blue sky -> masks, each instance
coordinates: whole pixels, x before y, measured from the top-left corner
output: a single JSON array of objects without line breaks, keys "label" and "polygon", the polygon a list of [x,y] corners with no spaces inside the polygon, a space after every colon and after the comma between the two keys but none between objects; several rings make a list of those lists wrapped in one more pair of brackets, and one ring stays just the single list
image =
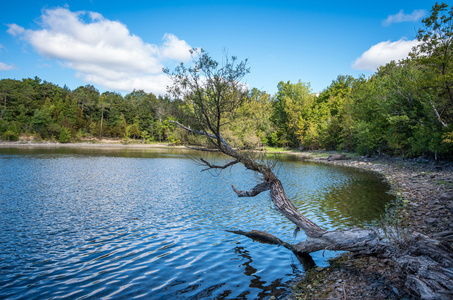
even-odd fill
[{"label": "blue sky", "polygon": [[314,92],[321,92],[340,74],[356,76],[372,74],[380,64],[403,58],[415,43],[416,32],[422,26],[421,19],[428,16],[434,1],[280,1],[138,1],[94,0],[36,1],[3,1],[0,13],[0,79],[7,78],[19,79],[37,76],[44,80],[74,89],[81,85],[92,84],[101,91],[116,91],[124,94],[136,88],[162,95],[169,80],[161,71],[162,67],[172,67],[181,61],[189,63],[188,49],[196,46],[204,49],[214,58],[220,61],[225,52],[250,61],[251,73],[244,79],[248,85],[274,94],[280,81],[309,82]]}]

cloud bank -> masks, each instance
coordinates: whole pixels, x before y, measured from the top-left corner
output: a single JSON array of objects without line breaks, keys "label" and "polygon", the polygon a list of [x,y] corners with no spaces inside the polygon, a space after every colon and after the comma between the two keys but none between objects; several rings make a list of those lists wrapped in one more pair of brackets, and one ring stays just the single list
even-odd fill
[{"label": "cloud bank", "polygon": [[65,8],[43,10],[40,24],[43,29],[35,30],[28,30],[16,24],[9,24],[8,33],[28,43],[42,56],[52,60],[56,60],[63,66],[77,71],[76,76],[90,83],[112,90],[129,92],[135,89],[140,89],[157,94],[164,94],[169,83],[168,77],[161,72],[165,63],[182,61],[187,62],[191,57],[189,51],[192,47],[183,40],[178,39],[174,34],[165,34],[160,46],[153,44],[146,43],[139,37],[130,33],[126,25],[119,22],[106,19],[99,13],[82,11],[78,12],[72,12]]},{"label": "cloud bank", "polygon": [[415,10],[410,14],[404,14],[404,10],[400,10],[397,14],[388,16],[386,20],[382,21],[384,26],[389,26],[393,23],[412,22],[417,22],[417,21],[425,16],[427,12],[426,10]]},{"label": "cloud bank", "polygon": [[403,59],[407,57],[412,48],[418,44],[418,40],[409,40],[401,39],[401,40],[394,42],[387,41],[381,42],[373,46],[362,54],[354,63],[352,67],[357,70],[375,71],[378,67],[386,64],[393,60],[396,61]]}]

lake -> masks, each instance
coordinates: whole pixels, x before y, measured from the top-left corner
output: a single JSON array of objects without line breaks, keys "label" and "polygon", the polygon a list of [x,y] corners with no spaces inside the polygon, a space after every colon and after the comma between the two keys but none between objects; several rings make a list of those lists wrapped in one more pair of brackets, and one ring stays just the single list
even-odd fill
[{"label": "lake", "polygon": [[[259,183],[259,178],[238,164],[220,173],[200,172],[203,168],[192,159],[202,154],[180,149],[87,147],[83,148],[59,147],[25,147],[18,149],[0,148],[0,299],[267,299],[272,295],[279,299],[288,295],[290,282],[304,273],[303,267],[291,251],[284,248],[255,242],[248,238],[230,233],[225,230],[264,230],[290,243],[305,239],[302,231],[295,239],[292,235],[295,226],[273,209],[268,191],[252,198],[237,198],[230,185],[246,191]],[[388,193],[389,187],[380,177],[364,171],[305,162],[297,156],[286,155],[280,157],[276,170],[289,198],[301,212],[325,229],[336,229],[370,224],[384,212],[385,206],[392,198]],[[336,253],[326,251],[311,254],[317,266],[328,266],[327,259]],[[226,159],[220,155],[202,153],[219,165]]]}]

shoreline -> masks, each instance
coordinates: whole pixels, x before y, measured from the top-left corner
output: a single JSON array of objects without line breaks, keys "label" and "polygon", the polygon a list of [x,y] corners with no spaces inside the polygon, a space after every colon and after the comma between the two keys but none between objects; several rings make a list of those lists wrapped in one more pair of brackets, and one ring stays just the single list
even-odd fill
[{"label": "shoreline", "polygon": [[[421,159],[381,158],[350,157],[346,160],[329,161],[325,158],[312,158],[307,161],[357,168],[381,174],[391,187],[390,193],[396,196],[403,207],[400,213],[405,222],[401,225],[430,237],[441,239],[446,236],[450,238],[453,234],[453,163],[447,162],[438,163]],[[305,273],[300,280],[293,285],[293,294],[287,299],[418,299],[418,297],[407,292],[404,277],[391,259],[379,259],[373,256],[365,257],[356,257],[348,252],[346,252],[329,261],[331,266],[324,268],[316,268]]]},{"label": "shoreline", "polygon": [[25,142],[21,141],[13,142],[8,142],[0,141],[0,148],[65,148],[172,148],[176,149],[180,148],[184,148],[184,146],[171,145],[160,143],[147,144],[143,143],[123,143],[120,141],[115,142],[111,141],[86,142],[72,143],[45,142]]}]

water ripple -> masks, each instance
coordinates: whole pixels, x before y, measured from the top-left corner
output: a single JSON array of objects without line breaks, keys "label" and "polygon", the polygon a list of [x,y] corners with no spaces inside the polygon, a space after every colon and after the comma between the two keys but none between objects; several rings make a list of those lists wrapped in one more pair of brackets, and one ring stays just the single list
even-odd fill
[{"label": "water ripple", "polygon": [[[260,244],[225,231],[225,229],[266,230],[287,241],[294,242],[292,235],[293,225],[272,208],[268,195],[263,194],[253,198],[236,198],[231,190],[231,184],[241,189],[247,189],[257,184],[252,175],[241,168],[235,167],[215,177],[200,172],[199,167],[179,152],[163,153],[140,151],[123,153],[90,150],[89,152],[52,150],[35,153],[31,150],[7,152],[0,148],[0,227],[2,234],[0,245],[0,298],[15,299],[197,299],[207,298],[228,299],[262,299],[274,295],[278,298],[284,297],[288,290],[285,284],[304,270],[292,253],[283,248]],[[287,192],[298,209],[327,229],[367,224],[382,213],[384,204],[388,201],[387,188],[379,179],[366,173],[293,161],[282,163],[279,174]],[[326,265],[326,257],[316,253],[312,256],[319,265]],[[211,156],[220,164],[222,159],[217,156]]]}]

